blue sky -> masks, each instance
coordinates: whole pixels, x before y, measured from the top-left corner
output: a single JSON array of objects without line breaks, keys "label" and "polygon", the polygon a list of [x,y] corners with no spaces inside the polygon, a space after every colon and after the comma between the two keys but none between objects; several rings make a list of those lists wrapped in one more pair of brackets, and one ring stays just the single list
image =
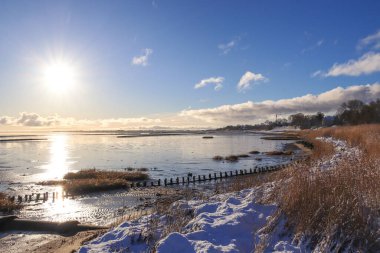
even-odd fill
[{"label": "blue sky", "polygon": [[[293,99],[310,93],[316,95],[333,90],[339,86],[343,88],[371,84],[371,98],[378,98],[377,82],[380,76],[379,55],[380,36],[379,1],[152,1],[2,1],[0,3],[0,92],[3,96],[0,102],[4,125],[20,124],[20,113],[27,112],[26,116],[42,122],[39,126],[50,126],[49,117],[77,120],[98,120],[97,124],[104,119],[124,119],[122,127],[127,127],[130,122],[137,124],[147,122],[153,125],[191,125],[192,120],[183,118],[192,116],[201,125],[218,125],[261,121],[266,118],[251,108],[250,116],[228,118],[229,111],[219,110],[222,115],[203,115],[224,105],[234,106],[249,102],[258,103],[268,100],[275,102],[281,99]],[[45,86],[41,77],[44,68],[58,59],[71,66],[75,73],[75,86],[64,93],[54,93]],[[335,64],[340,64],[343,69],[331,71]],[[347,66],[350,60],[358,62],[358,66]],[[206,86],[198,88],[193,88],[203,80]],[[351,68],[362,68],[362,60],[368,69],[356,70]],[[278,110],[279,114],[289,114],[290,110]],[[243,89],[237,88],[240,81]],[[267,113],[278,113],[274,110]]]}]

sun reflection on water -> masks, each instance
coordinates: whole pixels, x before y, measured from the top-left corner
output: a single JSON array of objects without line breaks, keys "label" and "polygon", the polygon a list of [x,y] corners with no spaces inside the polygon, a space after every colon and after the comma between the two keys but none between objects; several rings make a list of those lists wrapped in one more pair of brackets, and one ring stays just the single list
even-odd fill
[{"label": "sun reflection on water", "polygon": [[42,167],[46,170],[45,175],[45,179],[60,179],[70,170],[70,166],[73,162],[69,160],[68,144],[67,143],[68,136],[63,134],[58,135],[53,135],[50,139],[51,143],[49,149],[50,159],[48,163]]}]

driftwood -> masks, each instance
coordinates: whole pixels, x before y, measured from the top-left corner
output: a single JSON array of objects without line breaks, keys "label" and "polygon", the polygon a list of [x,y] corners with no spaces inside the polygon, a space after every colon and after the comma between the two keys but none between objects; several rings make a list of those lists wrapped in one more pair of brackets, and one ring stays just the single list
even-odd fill
[{"label": "driftwood", "polygon": [[0,231],[36,231],[52,233],[57,233],[63,235],[73,235],[77,233],[82,231],[95,230],[108,229],[108,227],[101,226],[85,225],[81,224],[77,221],[56,222],[46,221],[37,221],[24,219],[20,219],[16,216],[4,216],[0,218]]}]

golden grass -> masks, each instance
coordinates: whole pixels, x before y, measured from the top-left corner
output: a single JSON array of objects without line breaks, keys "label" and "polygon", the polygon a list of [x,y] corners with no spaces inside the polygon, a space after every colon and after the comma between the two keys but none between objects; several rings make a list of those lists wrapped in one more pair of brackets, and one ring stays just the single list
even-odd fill
[{"label": "golden grass", "polygon": [[21,209],[23,206],[20,204],[13,201],[9,200],[7,195],[5,193],[1,193],[0,191],[0,212],[7,213],[5,214],[11,213],[14,211]]},{"label": "golden grass", "polygon": [[142,181],[148,179],[148,175],[140,171],[131,172],[123,171],[108,171],[92,169],[87,169],[76,172],[72,172],[68,173],[64,176],[64,180],[56,180],[41,182],[40,185],[62,185],[64,191],[70,194],[83,194],[97,192],[120,189],[125,189],[129,187],[129,182]]},{"label": "golden grass", "polygon": [[306,131],[307,136],[313,138],[320,136],[327,137],[333,137],[337,139],[345,140],[351,146],[356,146],[363,150],[367,155],[375,157],[380,155],[380,124],[366,124],[368,125],[347,126],[326,128],[315,131]]},{"label": "golden grass", "polygon": [[[296,233],[302,233],[310,236],[315,246],[323,239],[325,240],[324,250],[337,252],[352,248],[370,252],[380,249],[379,240],[379,225],[376,220],[380,218],[380,152],[379,141],[380,125],[363,125],[361,126],[329,128],[302,132],[304,138],[313,143],[314,147],[313,155],[309,161],[295,166],[287,172],[290,179],[277,191],[279,204],[282,210],[288,218],[289,224],[294,228]],[[358,146],[363,153],[358,157],[347,157],[333,169],[323,171],[310,169],[320,160],[328,159],[334,152],[331,144],[314,139],[321,136],[344,140],[351,146]]]},{"label": "golden grass", "polygon": [[84,170],[81,170],[77,172],[71,172],[67,173],[64,177],[64,179],[68,180],[87,179],[121,179],[131,181],[137,181],[146,180],[148,177],[148,175],[139,171],[135,172],[115,171],[98,170],[94,169],[88,169]]},{"label": "golden grass", "polygon": [[74,179],[76,180],[71,180],[65,181],[62,185],[65,192],[76,195],[77,194],[84,194],[96,192],[107,191],[121,189],[125,189],[129,188],[129,185],[127,181],[123,179]]},{"label": "golden grass", "polygon": [[[318,244],[320,252],[380,252],[380,226],[378,222],[380,215],[380,125],[361,125],[300,131],[298,133],[308,146],[312,147],[313,154],[305,161],[294,164],[290,167],[270,173],[250,175],[220,182],[215,185],[215,193],[222,193],[241,190],[247,188],[256,187],[273,182],[275,186],[272,195],[260,201],[276,201],[279,205],[280,211],[286,215],[289,227],[298,235],[304,235],[310,239],[312,250]],[[345,158],[333,169],[323,171],[311,169],[318,167],[318,163],[332,157],[335,153],[333,145],[323,141],[314,139],[318,137],[331,137],[338,139],[345,140],[349,146],[357,147],[362,151],[359,157]]]},{"label": "golden grass", "polygon": [[239,157],[235,155],[231,155],[224,158],[227,162],[237,162],[239,159]]}]

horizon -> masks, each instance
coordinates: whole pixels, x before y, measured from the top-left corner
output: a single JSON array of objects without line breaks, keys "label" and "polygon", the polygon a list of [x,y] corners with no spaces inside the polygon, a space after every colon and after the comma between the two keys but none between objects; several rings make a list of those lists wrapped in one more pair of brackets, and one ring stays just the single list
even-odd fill
[{"label": "horizon", "polygon": [[239,124],[256,124],[275,119],[276,114],[283,119],[294,113],[312,114],[319,111],[332,116],[343,102],[353,99],[359,99],[366,103],[380,98],[380,22],[377,11],[380,7],[380,1],[364,1],[347,4],[343,2],[320,1],[316,3],[286,3],[239,1],[192,1],[179,3],[171,1],[113,1],[112,6],[103,1],[1,1],[0,6],[0,31],[3,35],[0,44],[1,65],[0,72],[0,93],[4,95],[0,103],[0,132],[12,131],[127,130],[153,130],[157,128],[176,129],[207,129]]}]

